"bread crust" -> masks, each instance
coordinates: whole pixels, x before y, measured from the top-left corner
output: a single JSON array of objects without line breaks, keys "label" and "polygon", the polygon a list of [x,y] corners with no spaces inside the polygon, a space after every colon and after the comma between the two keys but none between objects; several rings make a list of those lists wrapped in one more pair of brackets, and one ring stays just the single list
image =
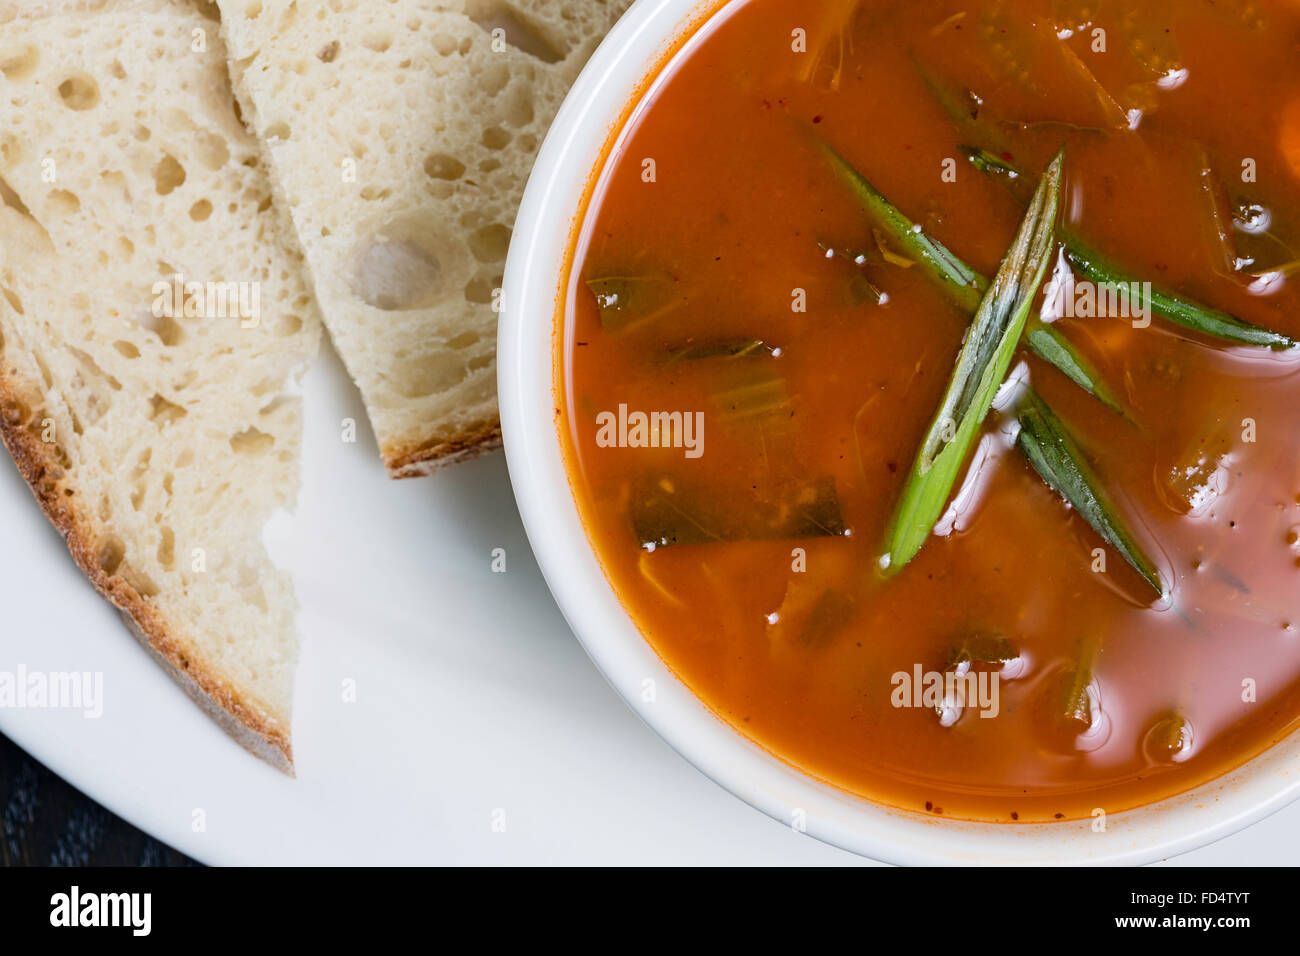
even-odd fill
[{"label": "bread crust", "polygon": [[0,436],[47,517],[63,537],[75,562],[94,587],[122,613],[131,631],[158,662],[215,721],[244,747],[289,775],[294,776],[290,731],[256,702],[243,695],[222,676],[188,653],[174,626],[156,608],[123,578],[107,574],[99,564],[97,549],[99,536],[94,525],[80,512],[75,496],[66,494],[63,471],[54,454],[55,446],[41,441],[25,427],[24,404],[11,374],[0,371]]},{"label": "bread crust", "polygon": [[428,476],[445,467],[473,459],[502,448],[502,433],[499,420],[448,439],[441,438],[413,445],[387,445],[381,450],[390,478],[401,479]]}]

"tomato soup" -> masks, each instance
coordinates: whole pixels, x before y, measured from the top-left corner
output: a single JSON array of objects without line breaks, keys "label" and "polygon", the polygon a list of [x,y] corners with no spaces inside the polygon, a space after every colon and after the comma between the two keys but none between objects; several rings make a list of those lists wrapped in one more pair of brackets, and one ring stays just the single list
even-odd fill
[{"label": "tomato soup", "polygon": [[1077,818],[1149,804],[1215,778],[1292,732],[1300,719],[1300,263],[1300,7],[1283,1],[935,0],[925,3],[740,0],[727,4],[666,64],[611,145],[576,233],[557,340],[562,434],[573,486],[592,543],[622,603],[661,658],[725,723],[802,771],[868,799],[944,817],[1012,822]]}]

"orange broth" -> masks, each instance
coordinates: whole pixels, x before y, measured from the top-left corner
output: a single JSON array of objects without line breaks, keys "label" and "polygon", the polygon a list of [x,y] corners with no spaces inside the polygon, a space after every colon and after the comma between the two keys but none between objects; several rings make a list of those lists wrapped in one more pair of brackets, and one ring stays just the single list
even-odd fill
[{"label": "orange broth", "polygon": [[[1006,437],[1014,409],[994,409],[958,486],[964,493],[910,564],[888,577],[879,570],[888,524],[971,321],[918,267],[905,265],[816,145],[826,141],[912,219],[986,277],[995,273],[1024,213],[1023,198],[969,164],[959,148],[986,130],[1000,157],[1036,176],[1065,147],[1061,220],[1128,273],[1261,326],[1300,337],[1300,272],[1286,269],[1300,236],[1300,7],[1293,3],[933,0],[926,3],[751,0],[727,4],[666,67],[611,148],[576,238],[557,355],[563,389],[561,426],[573,486],[590,538],[619,597],[661,658],[723,721],[791,764],[850,792],[899,807],[964,819],[1038,821],[1114,812],[1165,798],[1221,775],[1287,735],[1300,723],[1300,352],[1228,345],[1155,316],[1144,329],[1126,317],[1063,317],[1057,325],[1108,382],[1132,420],[1116,414],[1023,347],[1012,363],[1067,424],[1137,538],[1172,585],[1160,600],[1078,512],[1066,507]],[[996,717],[968,703],[954,722],[905,694],[898,707],[899,674],[944,673],[962,648],[991,634],[1014,649],[1014,661],[974,661],[974,671],[998,675]],[[684,447],[631,447],[606,425],[619,412],[681,412],[703,425],[696,458]],[[1267,237],[1216,227],[1214,196],[1271,213]],[[969,123],[943,103],[934,79],[960,95]],[[1088,714],[1070,717],[1069,699],[1083,689]],[[749,354],[728,354],[741,339],[764,343]]]}]

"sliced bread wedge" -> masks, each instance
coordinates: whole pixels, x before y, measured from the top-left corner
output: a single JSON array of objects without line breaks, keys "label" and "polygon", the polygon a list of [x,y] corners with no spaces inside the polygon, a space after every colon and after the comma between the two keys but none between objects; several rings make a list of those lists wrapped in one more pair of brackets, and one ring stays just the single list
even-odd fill
[{"label": "sliced bread wedge", "polygon": [[244,117],[269,148],[275,184],[294,220],[327,328],[365,401],[383,460],[394,478],[421,475],[500,445],[495,383],[495,330],[505,255],[518,204],[538,147],[568,87],[594,48],[631,0],[339,0],[309,4],[283,0],[218,0]]},{"label": "sliced bread wedge", "polygon": [[265,522],[297,496],[302,416],[295,378],[317,351],[321,327],[291,231],[273,204],[262,152],[237,115],[214,7],[188,0],[92,0],[85,2],[0,2],[0,435],[86,577],[119,609],[142,642],[191,694],[244,745],[286,771],[292,768],[290,721],[298,644],[292,583],[269,559],[262,541]]}]

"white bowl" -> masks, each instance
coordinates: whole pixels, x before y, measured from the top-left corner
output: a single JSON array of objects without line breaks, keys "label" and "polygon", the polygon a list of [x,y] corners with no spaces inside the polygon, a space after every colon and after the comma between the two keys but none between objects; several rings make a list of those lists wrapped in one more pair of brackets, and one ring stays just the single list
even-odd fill
[{"label": "white bowl", "polygon": [[[962,822],[885,807],[835,789],[782,762],[723,723],[665,666],[625,611],[599,565],[579,515],[566,472],[555,410],[559,403],[553,349],[563,296],[562,279],[589,181],[599,170],[608,142],[620,132],[628,112],[664,64],[720,4],[717,0],[639,0],[609,34],[577,81],[543,145],[520,210],[507,264],[499,336],[499,381],[501,416],[511,478],[528,536],[548,584],[568,622],[601,672],[634,711],[682,756],[741,799],[779,821],[829,843],[875,859],[902,864],[963,864],[1146,863],[1205,845],[1276,812],[1300,793],[1300,734],[1295,734],[1230,774],[1181,796],[1106,818],[1103,832],[1089,820],[1046,824],[983,824]],[[646,700],[647,681],[653,681],[653,700]]]}]

